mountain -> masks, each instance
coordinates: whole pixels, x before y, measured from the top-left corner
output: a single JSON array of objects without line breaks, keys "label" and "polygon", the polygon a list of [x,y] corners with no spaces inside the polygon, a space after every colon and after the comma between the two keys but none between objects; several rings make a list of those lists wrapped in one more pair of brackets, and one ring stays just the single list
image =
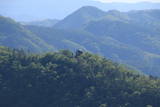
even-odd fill
[{"label": "mountain", "polygon": [[69,49],[74,51],[75,50],[79,48],[84,50],[99,54],[107,57],[117,62],[130,65],[134,68],[142,71],[147,74],[154,75],[156,76],[159,75],[159,69],[158,71],[159,66],[158,64],[160,60],[160,56],[156,54],[151,53],[140,49],[137,47],[130,45],[124,43],[117,40],[112,37],[109,37],[101,36],[97,38],[97,36],[91,33],[84,31],[69,31],[59,30],[51,28],[38,27],[34,26],[27,26],[26,28],[35,34],[49,44],[55,46],[56,49]]},{"label": "mountain", "polygon": [[37,26],[50,27],[54,26],[57,22],[58,23],[59,20],[55,19],[45,19],[47,20],[38,21],[24,22],[19,22],[23,25],[30,25]]},{"label": "mountain", "polygon": [[[160,18],[159,14],[160,10],[145,10],[137,11],[121,12],[116,10],[112,10],[105,12],[100,10],[95,7],[86,6],[81,8],[72,14],[60,21],[53,27],[34,26],[28,25],[23,26],[19,24],[17,25],[22,27],[24,31],[30,32],[32,38],[33,35],[44,43],[43,45],[39,47],[40,51],[42,47],[46,51],[58,50],[63,49],[69,49],[74,51],[79,48],[83,50],[95,53],[106,57],[114,61],[119,63],[128,65],[130,67],[140,71],[146,74],[156,76],[160,76],[160,69],[159,65],[160,61],[160,36],[159,38],[160,32]],[[11,47],[7,40],[4,40],[1,44],[5,46],[9,46]],[[23,45],[17,45],[13,47],[18,48],[21,46],[24,50],[27,44]],[[22,44],[25,42],[18,41],[18,43]],[[20,39],[24,37],[23,36],[18,38]],[[32,51],[32,49],[26,48]],[[46,46],[46,48],[43,47]],[[8,28],[3,28],[6,29]]]},{"label": "mountain", "polygon": [[[119,41],[124,43],[138,47],[145,51],[146,51],[158,54],[160,53],[159,46],[158,44],[160,43],[159,39],[160,39],[158,35],[160,34],[159,29],[160,31],[160,22],[158,14],[156,17],[154,13],[159,14],[160,10],[153,10],[151,11],[144,11],[136,13],[136,12],[131,13],[133,12],[126,13],[126,16],[124,16],[125,14],[119,12],[119,14],[122,16],[117,16],[113,14],[112,17],[109,13],[103,20],[95,21],[93,21],[86,26],[85,30],[86,30],[93,33],[93,34],[103,36],[110,36]],[[130,15],[127,15],[128,14]]]},{"label": "mountain", "polygon": [[25,28],[29,30],[35,34],[46,42],[50,45],[55,46],[55,47],[57,50],[62,49],[69,49],[75,51],[76,49],[80,49],[87,50],[86,47],[88,43],[89,45],[91,41],[95,39],[91,39],[93,38],[93,35],[87,32],[83,31],[79,31],[65,30],[49,28],[42,27],[30,26],[25,26]]},{"label": "mountain", "polygon": [[[159,57],[160,49],[160,36],[159,38],[160,32],[160,20],[159,16],[160,10],[144,10],[138,11],[120,12],[115,10],[111,10],[111,11],[106,12],[100,17],[96,17],[93,19],[91,18],[82,25],[81,25],[80,29],[88,32],[95,36],[93,41],[90,37],[90,43],[92,44],[92,48],[88,48],[88,45],[85,45],[86,49],[92,51],[90,52],[94,52],[99,53],[116,61],[134,66],[138,69],[143,71],[148,74],[155,75],[159,75],[158,65],[160,62],[160,55]],[[73,25],[80,23],[79,22],[73,21],[71,24],[70,21],[64,19],[62,22],[60,20],[60,25],[64,25],[65,26],[66,23],[70,23],[69,27],[66,24],[66,30],[71,29],[78,29]],[[77,14],[83,9],[79,9],[78,11],[67,17],[68,19],[68,17],[73,20],[77,20],[76,14]],[[87,7],[92,10],[93,7]],[[55,28],[58,26],[59,29],[60,27],[56,24]],[[61,27],[61,29],[64,29],[64,27]],[[101,12],[100,10],[97,12]]]},{"label": "mountain", "polygon": [[20,50],[14,50],[4,47],[0,47],[0,101],[0,105],[7,107],[45,107],[43,106],[50,107],[106,107],[158,107],[160,104],[160,79],[150,76],[140,75],[135,71],[126,68],[103,57],[85,52],[76,51],[76,53],[72,53],[71,51],[65,50],[58,51],[53,53],[41,54],[28,54]]},{"label": "mountain", "polygon": [[48,50],[53,50],[52,46],[51,46],[46,43],[41,39],[28,30],[27,30],[21,25],[13,20],[12,19],[0,16],[0,45],[7,46],[13,48],[17,48],[22,49],[29,50],[33,52],[40,52]]},{"label": "mountain", "polygon": [[93,5],[103,10],[109,11],[107,10],[114,10],[112,9],[122,11],[124,12],[134,10],[141,10],[156,9],[160,9],[160,3],[156,2],[158,3],[148,2],[141,2],[133,3],[129,3],[115,2],[117,3],[113,2],[114,3],[96,3],[91,5]]},{"label": "mountain", "polygon": [[89,22],[87,21],[98,19],[96,18],[100,18],[105,15],[105,12],[101,10],[98,9],[98,8],[90,6],[86,6],[84,7],[83,7],[73,13],[57,23],[55,26],[55,28],[64,29],[78,29],[83,27],[81,26],[83,26],[87,23]]}]

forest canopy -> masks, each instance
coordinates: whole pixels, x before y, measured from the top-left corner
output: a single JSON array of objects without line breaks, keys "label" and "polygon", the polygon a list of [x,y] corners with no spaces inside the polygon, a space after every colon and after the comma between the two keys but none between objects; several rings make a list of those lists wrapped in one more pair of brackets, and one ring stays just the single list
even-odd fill
[{"label": "forest canopy", "polygon": [[160,79],[151,76],[147,76],[140,74],[133,70],[128,69],[121,65],[113,62],[105,58],[87,52],[83,52],[79,54],[74,53],[68,50],[61,50],[61,51],[43,54],[33,54],[27,53],[22,50],[11,49],[4,47],[0,47],[0,106],[5,107],[69,107],[158,107],[160,104]]}]

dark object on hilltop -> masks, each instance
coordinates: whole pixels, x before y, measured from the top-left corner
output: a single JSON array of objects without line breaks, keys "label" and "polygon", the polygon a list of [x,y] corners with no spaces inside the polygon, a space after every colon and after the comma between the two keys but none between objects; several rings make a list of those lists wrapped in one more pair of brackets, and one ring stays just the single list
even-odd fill
[{"label": "dark object on hilltop", "polygon": [[82,49],[78,49],[77,51],[76,49],[76,53],[75,57],[77,57],[81,55],[82,53],[83,55],[83,50]]}]

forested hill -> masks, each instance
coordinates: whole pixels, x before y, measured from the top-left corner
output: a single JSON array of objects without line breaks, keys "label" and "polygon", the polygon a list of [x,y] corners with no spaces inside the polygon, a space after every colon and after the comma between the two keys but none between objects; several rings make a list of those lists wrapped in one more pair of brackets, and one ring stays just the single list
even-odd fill
[{"label": "forested hill", "polygon": [[0,17],[0,45],[6,46],[8,47],[29,50],[32,52],[44,52],[53,51],[61,49],[65,49],[74,50],[79,48],[96,54],[99,54],[117,62],[128,65],[136,69],[141,71],[146,74],[160,77],[160,35],[160,10],[139,10],[135,11],[123,12],[112,10],[106,12],[92,6],[84,6],[63,19],[59,21],[54,25],[51,20],[49,23],[55,27],[43,27],[47,24],[41,22],[40,26],[33,22],[29,25],[33,26],[24,26],[16,22],[9,18],[4,17]]},{"label": "forested hill", "polygon": [[11,19],[6,17],[0,16],[0,45],[1,45],[13,48],[29,50],[33,52],[41,52],[54,50],[54,47],[49,45],[33,33],[30,31],[26,29],[19,23]]},{"label": "forested hill", "polygon": [[125,68],[118,64],[99,56],[95,55],[85,52],[79,52],[73,53],[67,50],[57,52],[38,55],[30,54],[25,52],[21,50],[12,50],[4,47],[0,47],[0,106],[3,107],[67,107],[158,107],[160,104],[160,79],[156,78],[140,75],[134,71]]}]

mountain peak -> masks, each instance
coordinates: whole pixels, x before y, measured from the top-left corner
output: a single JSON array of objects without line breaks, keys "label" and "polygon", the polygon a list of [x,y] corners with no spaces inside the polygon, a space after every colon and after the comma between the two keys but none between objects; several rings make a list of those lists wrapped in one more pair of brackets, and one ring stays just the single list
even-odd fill
[{"label": "mountain peak", "polygon": [[93,12],[95,14],[96,12],[97,16],[99,14],[105,14],[105,12],[101,10],[96,7],[92,6],[84,6],[82,7],[73,13],[79,13],[79,12],[91,14],[92,16]]},{"label": "mountain peak", "polygon": [[56,28],[65,29],[77,29],[82,27],[83,25],[84,24],[89,21],[95,19],[99,18],[105,15],[107,13],[93,6],[84,6],[82,7],[70,15],[68,16],[64,19],[55,25]]},{"label": "mountain peak", "polygon": [[96,9],[97,10],[101,10],[96,7],[92,6],[83,6],[79,9],[77,10],[88,10],[86,9],[92,10],[92,11]]}]

